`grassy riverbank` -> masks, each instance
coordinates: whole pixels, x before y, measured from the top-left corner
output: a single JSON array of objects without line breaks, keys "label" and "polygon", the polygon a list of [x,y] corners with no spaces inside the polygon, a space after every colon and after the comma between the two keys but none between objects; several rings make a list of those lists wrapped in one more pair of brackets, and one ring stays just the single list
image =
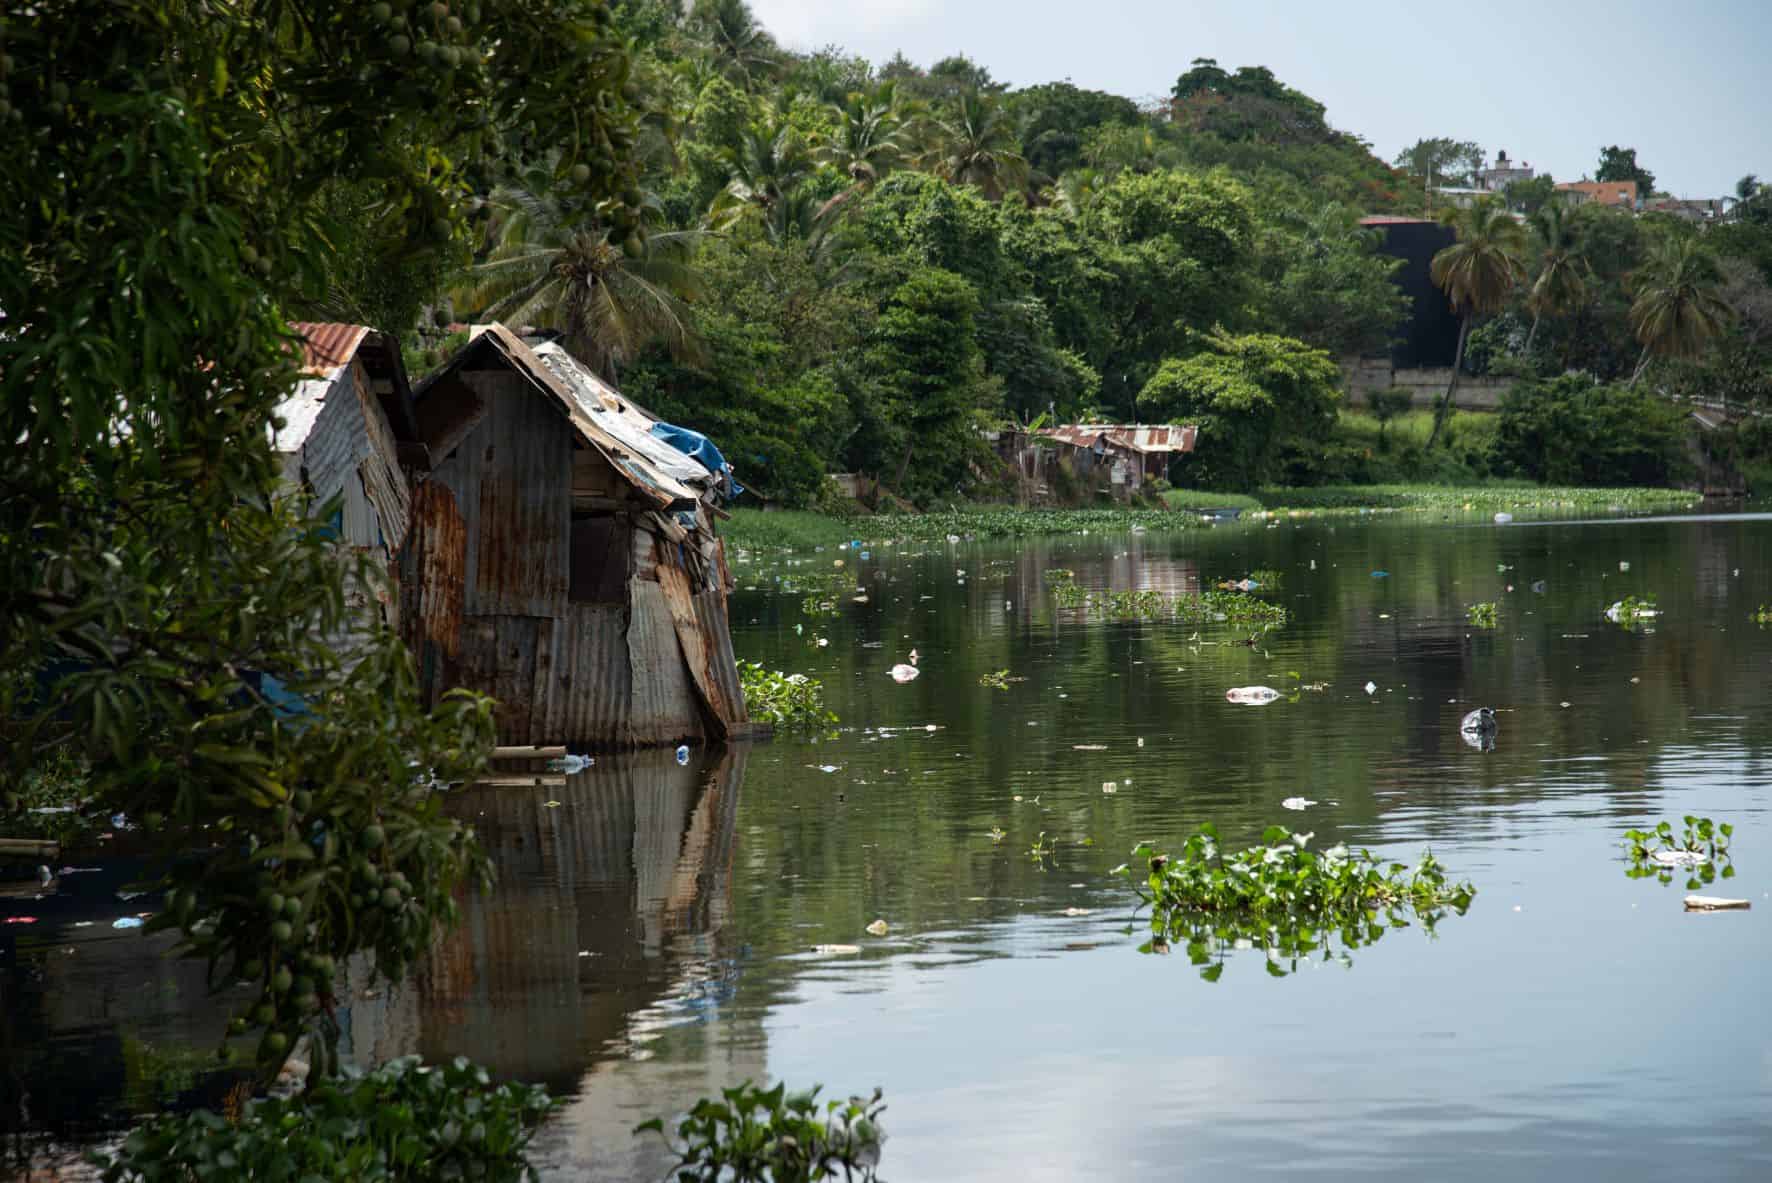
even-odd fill
[{"label": "grassy riverbank", "polygon": [[932,513],[835,516],[806,511],[736,510],[722,531],[730,545],[748,550],[808,550],[859,541],[865,544],[944,541],[949,535],[978,538],[1015,537],[1072,533],[1186,529],[1201,525],[1206,510],[1228,509],[1251,513],[1294,512],[1315,516],[1369,512],[1437,512],[1441,513],[1663,511],[1688,507],[1698,501],[1697,495],[1683,490],[1654,489],[1557,488],[1526,484],[1499,483],[1477,486],[1394,485],[1269,488],[1252,495],[1173,490],[1163,494],[1167,509],[1028,509],[1000,506],[976,506]]}]

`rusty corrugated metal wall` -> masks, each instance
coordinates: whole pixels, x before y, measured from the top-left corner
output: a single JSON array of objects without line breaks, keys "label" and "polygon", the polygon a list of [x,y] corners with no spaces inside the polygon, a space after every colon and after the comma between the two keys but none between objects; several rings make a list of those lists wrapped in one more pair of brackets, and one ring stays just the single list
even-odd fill
[{"label": "rusty corrugated metal wall", "polygon": [[[507,369],[463,369],[433,381],[419,405],[419,421],[429,423],[426,400],[472,410],[463,432],[440,420],[434,429],[449,443],[411,504],[413,524],[400,567],[403,618],[428,702],[457,685],[495,696],[498,739],[507,744],[565,744],[576,750],[609,750],[722,738],[746,718],[726,625],[723,586],[727,576],[718,546],[639,502],[633,511],[611,512],[612,529],[601,552],[633,556],[632,571],[619,585],[622,604],[571,602],[574,460],[602,454],[579,444],[576,424],[524,375]],[[604,598],[609,590],[581,573],[580,584]],[[502,355],[486,349],[478,356],[497,366]],[[654,539],[655,530],[687,542]]]}]

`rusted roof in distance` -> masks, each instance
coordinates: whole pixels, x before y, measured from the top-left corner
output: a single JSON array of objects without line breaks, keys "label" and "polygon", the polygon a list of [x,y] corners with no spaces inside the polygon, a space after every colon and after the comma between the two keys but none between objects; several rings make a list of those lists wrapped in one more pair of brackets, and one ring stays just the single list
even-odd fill
[{"label": "rusted roof in distance", "polygon": [[1078,424],[1039,429],[1035,434],[1072,446],[1088,449],[1103,441],[1109,446],[1144,454],[1191,452],[1194,448],[1198,429],[1193,425],[1140,425]]},{"label": "rusted roof in distance", "polygon": [[336,369],[349,363],[364,339],[372,331],[368,326],[336,323],[294,322],[290,327],[302,337],[302,368],[305,375],[326,376]]}]

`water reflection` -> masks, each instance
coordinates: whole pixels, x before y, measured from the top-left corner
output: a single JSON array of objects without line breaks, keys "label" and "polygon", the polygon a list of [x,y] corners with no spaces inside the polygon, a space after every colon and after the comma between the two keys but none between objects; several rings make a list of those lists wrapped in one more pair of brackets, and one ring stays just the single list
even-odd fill
[{"label": "water reflection", "polygon": [[[747,757],[744,746],[698,753],[683,767],[669,750],[600,759],[590,769],[536,786],[480,785],[450,797],[450,812],[473,824],[500,871],[496,892],[465,900],[462,925],[436,949],[412,985],[381,1000],[360,1001],[350,1017],[354,1054],[367,1063],[414,1052],[432,1060],[466,1054],[500,1076],[542,1083],[570,1103],[540,1144],[544,1158],[606,1157],[605,1148],[646,1159],[648,1151],[629,1136],[636,1122],[677,1105],[686,1082],[675,1068],[648,1085],[649,1045],[670,1028],[716,1020],[737,987],[741,966],[722,938],[730,919],[736,818]],[[709,1086],[764,1072],[761,1039],[752,1050],[734,1052],[727,1072],[710,1074]],[[622,1066],[619,1089],[610,1087],[615,1064]]]}]

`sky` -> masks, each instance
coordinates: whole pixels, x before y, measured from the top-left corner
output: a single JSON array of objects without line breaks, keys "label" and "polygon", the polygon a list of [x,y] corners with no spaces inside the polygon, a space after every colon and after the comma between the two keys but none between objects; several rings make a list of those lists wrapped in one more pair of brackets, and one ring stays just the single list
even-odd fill
[{"label": "sky", "polygon": [[1325,104],[1331,125],[1366,138],[1386,161],[1420,138],[1442,136],[1477,142],[1492,159],[1498,148],[1561,181],[1591,176],[1603,145],[1633,146],[1661,189],[1685,197],[1728,196],[1746,172],[1772,179],[1772,111],[1765,68],[1772,57],[1772,3],[1767,0],[1487,0],[1480,4],[1242,0],[1090,0],[751,0],[753,10],[780,43],[801,50],[836,44],[879,65],[899,50],[922,65],[961,51],[1015,87],[1060,80],[1137,99],[1165,95],[1193,57],[1215,57],[1221,66],[1266,65],[1284,82]]}]

